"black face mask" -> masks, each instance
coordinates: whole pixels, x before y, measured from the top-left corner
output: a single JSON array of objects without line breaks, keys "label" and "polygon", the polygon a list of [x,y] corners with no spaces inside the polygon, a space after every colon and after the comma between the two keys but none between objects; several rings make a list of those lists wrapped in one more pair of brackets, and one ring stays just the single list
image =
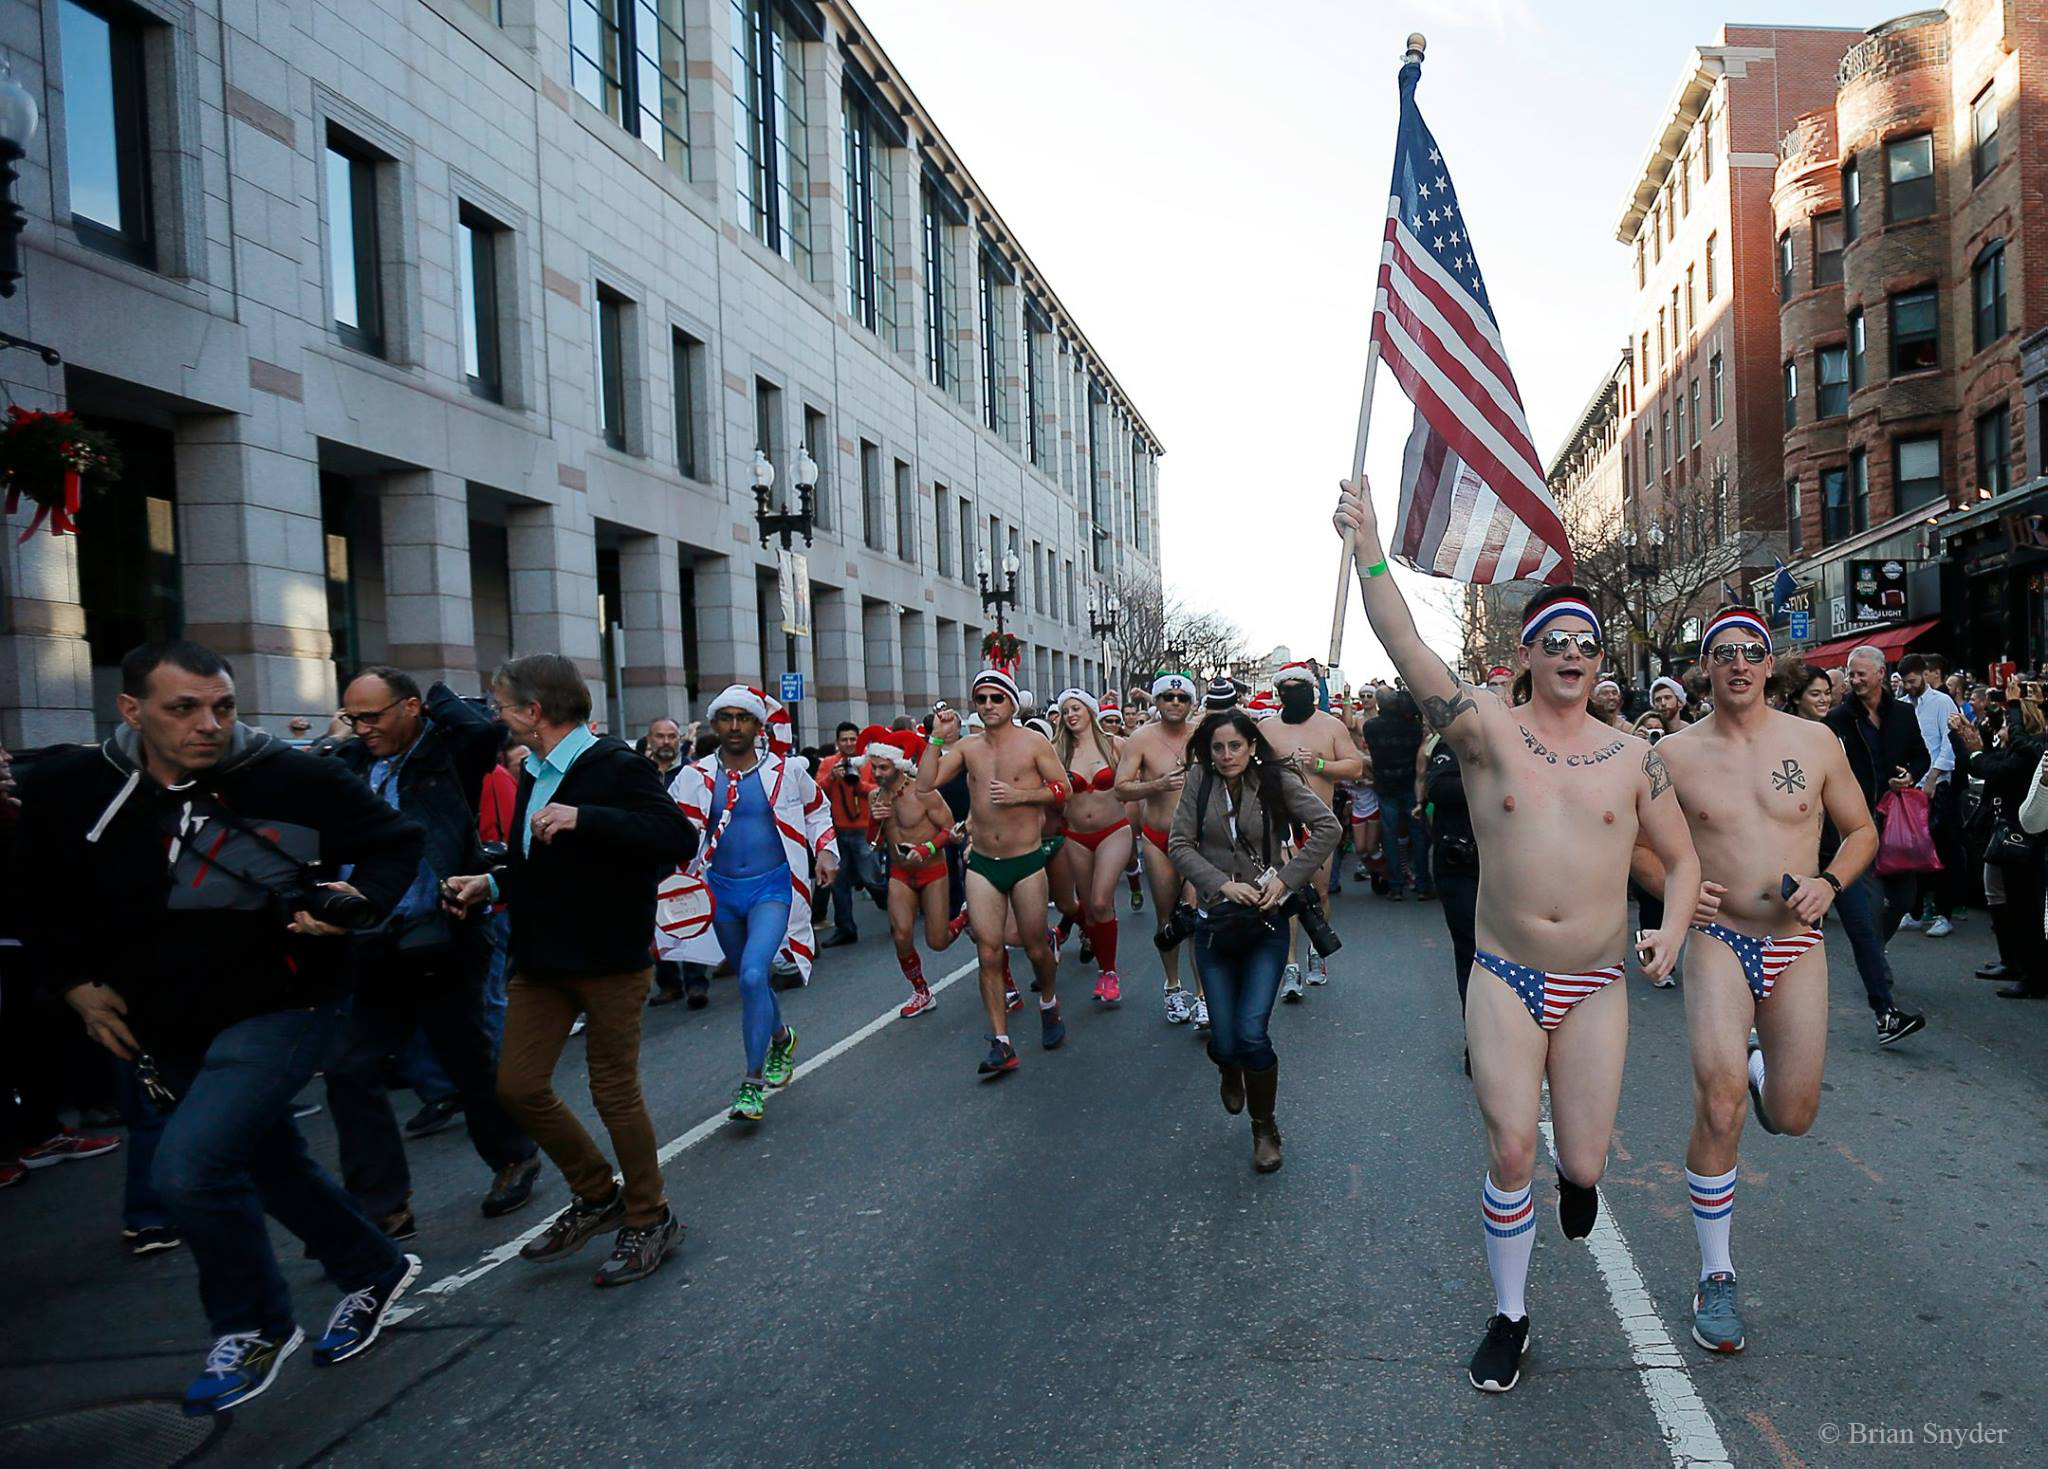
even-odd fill
[{"label": "black face mask", "polygon": [[1305,722],[1315,710],[1316,696],[1313,686],[1291,681],[1279,690],[1283,723],[1295,724]]}]

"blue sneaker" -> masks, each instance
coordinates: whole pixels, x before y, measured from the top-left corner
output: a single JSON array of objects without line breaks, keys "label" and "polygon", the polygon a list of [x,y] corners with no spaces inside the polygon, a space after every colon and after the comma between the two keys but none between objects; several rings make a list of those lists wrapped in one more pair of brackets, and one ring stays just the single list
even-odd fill
[{"label": "blue sneaker", "polygon": [[294,1326],[288,1336],[271,1337],[257,1331],[230,1334],[220,1337],[209,1352],[202,1372],[185,1391],[182,1408],[187,1417],[201,1417],[230,1408],[262,1393],[273,1382],[281,1363],[304,1342],[304,1331]]},{"label": "blue sneaker", "polygon": [[344,1296],[330,1316],[324,1334],[314,1347],[314,1361],[319,1366],[334,1365],[366,1350],[378,1336],[388,1314],[423,1268],[420,1256],[404,1254],[399,1265],[379,1283]]},{"label": "blue sneaker", "polygon": [[990,1051],[978,1067],[978,1072],[983,1078],[1004,1074],[1018,1069],[1020,1063],[1013,1046],[1008,1040],[990,1037]]},{"label": "blue sneaker", "polygon": [[1697,1343],[1708,1350],[1725,1354],[1739,1353],[1746,1343],[1737,1307],[1737,1284],[1735,1275],[1725,1272],[1715,1272],[1700,1282],[1695,1296],[1692,1335]]},{"label": "blue sneaker", "polygon": [[1051,1007],[1040,1007],[1041,1041],[1042,1049],[1056,1049],[1066,1038],[1067,1030],[1062,1017],[1060,1005],[1056,1001]]}]

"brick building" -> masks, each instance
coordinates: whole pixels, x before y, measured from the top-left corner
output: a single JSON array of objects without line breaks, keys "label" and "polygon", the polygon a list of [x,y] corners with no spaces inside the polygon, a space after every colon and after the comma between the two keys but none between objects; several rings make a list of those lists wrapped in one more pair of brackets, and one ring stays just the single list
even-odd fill
[{"label": "brick building", "polygon": [[[2041,158],[2029,137],[2048,117],[2026,91],[2040,79],[2048,17],[1998,0],[1956,0],[1944,9],[1915,12],[1875,27],[1843,57],[1833,104],[1799,119],[1784,141],[1775,195],[1785,403],[1785,521],[1799,606],[1810,611],[1814,661],[1835,663],[1860,640],[1902,648],[1942,619],[1939,643],[1971,662],[2041,646],[2042,599],[2030,603],[2025,582],[2039,574],[2024,533],[2013,535],[2014,492],[2030,452],[2022,401],[2021,339],[2048,323],[2048,284],[2029,269],[2048,217],[2038,193],[2023,187],[2023,161]],[[1876,609],[1856,596],[1849,569],[1868,560],[1901,570],[1904,596]]]},{"label": "brick building", "polygon": [[763,450],[785,497],[804,449],[818,466],[811,636],[796,641],[795,669],[810,677],[803,733],[961,695],[986,622],[975,563],[1015,555],[1025,685],[1104,684],[1086,607],[1116,575],[1158,576],[1160,441],[850,4],[832,0],[0,0],[0,51],[44,118],[21,166],[25,276],[0,325],[63,354],[55,370],[22,351],[0,356],[7,392],[27,407],[66,405],[119,440],[127,476],[83,509],[78,537],[0,535],[0,738],[12,746],[84,737],[111,718],[113,665],[129,644],[182,630],[235,658],[246,719],[267,724],[333,709],[340,674],[385,659],[469,689],[509,652],[560,649],[584,665],[608,724],[633,728],[736,679],[773,685],[788,664],[774,554],[757,544],[752,466]]},{"label": "brick building", "polygon": [[1622,416],[1621,487],[1631,527],[1646,544],[1660,530],[1665,568],[1711,568],[1697,577],[1670,570],[1645,585],[1652,599],[1712,599],[1724,574],[1736,583],[1770,565],[1782,546],[1784,421],[1780,387],[1779,312],[1774,265],[1773,187],[1784,120],[1831,104],[1839,61],[1863,33],[1831,28],[1726,25],[1717,40],[1690,53],[1624,204],[1616,236],[1628,249],[1631,341],[1635,376]]}]

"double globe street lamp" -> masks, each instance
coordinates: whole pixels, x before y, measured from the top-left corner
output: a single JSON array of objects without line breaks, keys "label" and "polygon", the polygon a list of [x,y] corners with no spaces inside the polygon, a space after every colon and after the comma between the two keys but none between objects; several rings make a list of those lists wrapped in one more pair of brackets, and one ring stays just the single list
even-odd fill
[{"label": "double globe street lamp", "polygon": [[1004,586],[992,588],[990,584],[990,565],[987,552],[984,547],[976,552],[976,569],[982,608],[985,616],[993,612],[998,635],[1005,633],[1004,608],[1016,606],[1018,597],[1018,575],[1021,563],[1014,551],[1006,553],[1001,564],[1007,582]]},{"label": "double globe street lamp", "polygon": [[[779,539],[782,551],[792,550],[793,537],[801,535],[806,546],[813,545],[815,484],[819,471],[806,446],[798,446],[795,468],[798,509],[770,510],[770,497],[776,478],[776,469],[764,450],[757,446],[751,468],[752,489],[756,502],[756,520],[762,548],[768,547],[771,535]],[[796,634],[785,629],[786,668],[793,673],[798,671]],[[798,712],[794,704],[787,704],[791,725],[791,741],[800,743]]]}]

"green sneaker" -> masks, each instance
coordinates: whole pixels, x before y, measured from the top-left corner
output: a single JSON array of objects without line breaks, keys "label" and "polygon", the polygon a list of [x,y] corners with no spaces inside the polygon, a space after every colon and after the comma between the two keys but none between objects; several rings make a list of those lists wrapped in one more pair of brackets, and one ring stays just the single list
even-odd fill
[{"label": "green sneaker", "polygon": [[786,1038],[779,1042],[772,1039],[763,1070],[763,1079],[769,1087],[779,1088],[787,1085],[793,1079],[794,1065],[793,1059],[798,1047],[798,1036],[793,1027],[784,1026],[784,1033]]},{"label": "green sneaker", "polygon": [[1728,1354],[1740,1352],[1746,1343],[1737,1307],[1737,1285],[1735,1276],[1725,1272],[1715,1272],[1699,1283],[1694,1304],[1695,1317],[1692,1332],[1697,1343],[1708,1350]]},{"label": "green sneaker", "polygon": [[755,1122],[761,1121],[764,1113],[764,1092],[761,1082],[746,1080],[739,1086],[728,1115],[731,1120]]}]

